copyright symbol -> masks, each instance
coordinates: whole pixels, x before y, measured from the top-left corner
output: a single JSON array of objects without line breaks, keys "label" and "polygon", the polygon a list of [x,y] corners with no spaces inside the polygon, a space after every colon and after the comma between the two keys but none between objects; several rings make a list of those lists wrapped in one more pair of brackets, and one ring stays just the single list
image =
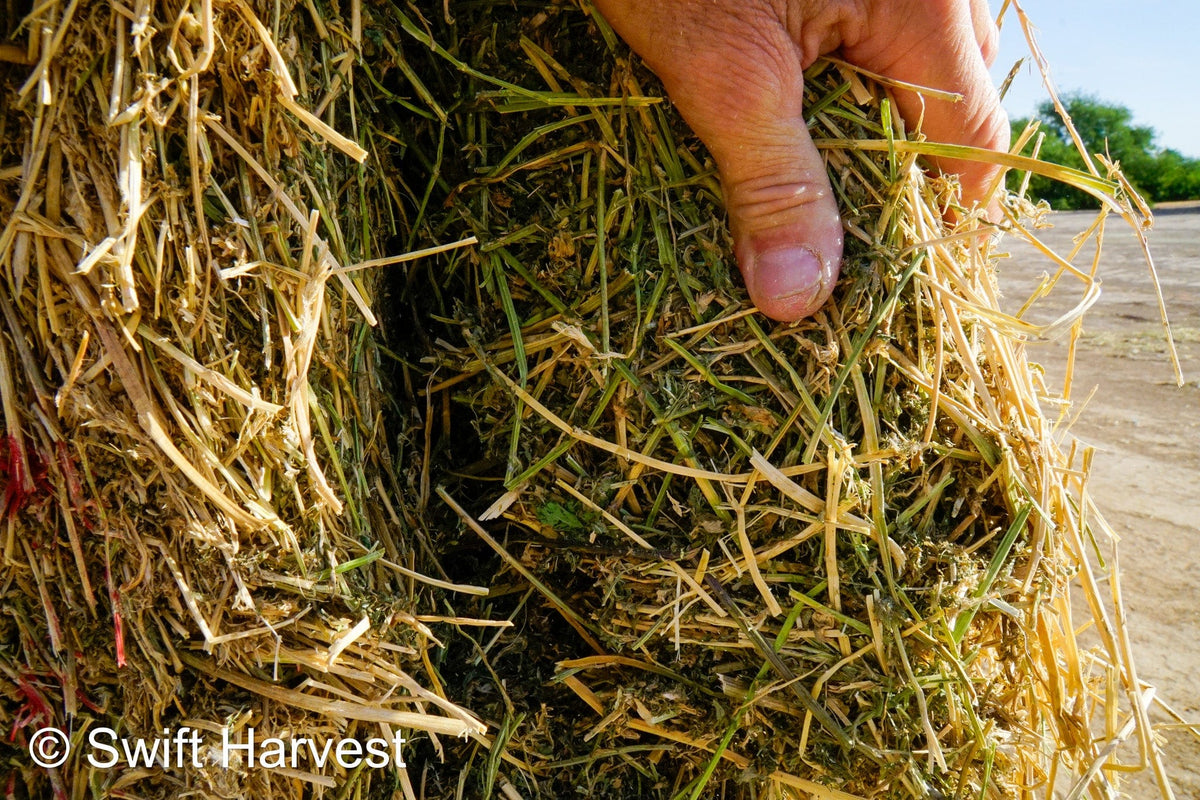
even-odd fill
[{"label": "copyright symbol", "polygon": [[66,733],[56,728],[48,727],[36,731],[29,741],[28,749],[33,762],[43,768],[55,768],[63,764],[69,756],[70,750],[70,742]]}]

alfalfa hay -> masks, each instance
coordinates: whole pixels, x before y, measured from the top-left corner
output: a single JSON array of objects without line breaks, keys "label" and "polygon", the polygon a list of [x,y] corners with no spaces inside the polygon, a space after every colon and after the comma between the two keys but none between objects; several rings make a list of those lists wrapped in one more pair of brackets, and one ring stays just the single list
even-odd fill
[{"label": "alfalfa hay", "polygon": [[[1086,454],[1059,442],[1021,348],[1023,338],[1073,330],[1075,315],[1043,327],[1000,312],[990,229],[971,209],[954,209],[954,183],[922,174],[919,157],[948,152],[903,130],[883,87],[833,61],[813,68],[806,107],[847,218],[847,266],[833,302],[809,322],[773,326],[752,312],[734,277],[714,173],[706,156],[602,21],[574,4],[199,3],[39,4],[11,35],[0,118],[4,338],[0,345],[6,441],[6,722],[14,732],[13,779],[36,793],[165,794],[453,797],[1048,796],[1053,786],[1104,797],[1126,752],[1162,770],[1120,620],[1097,582],[1117,579],[1104,524],[1086,496]],[[80,742],[104,724],[144,736],[191,725],[209,736],[346,739],[406,733],[413,741],[407,769],[224,766],[211,757],[199,768],[98,769],[76,754],[54,771],[32,767],[21,748],[32,730],[54,722]],[[1137,214],[1116,181],[999,155],[1007,165],[1051,172],[1097,193],[1109,213]],[[1006,227],[1031,238],[1043,212],[1022,197],[1004,197]],[[1080,286],[1080,312],[1094,294],[1094,274],[1051,256],[1057,275]],[[1073,581],[1093,618],[1097,647],[1077,645]],[[448,248],[385,280],[383,270],[412,250]]]},{"label": "alfalfa hay", "polygon": [[[356,267],[383,251],[369,199],[385,190],[364,164],[370,134],[353,139],[357,99],[349,79],[362,37],[360,24],[307,11],[272,17],[272,6],[205,2],[190,4],[49,3],[5,26],[25,64],[4,64],[0,102],[4,287],[0,375],[4,405],[4,724],[12,738],[8,786],[24,786],[34,796],[168,796],[184,791],[255,798],[353,783],[357,791],[390,792],[408,778],[382,769],[355,775],[305,762],[270,771],[219,758],[223,739],[391,737],[395,730],[435,748],[442,737],[482,734],[486,727],[421,675],[437,637],[415,613],[421,591],[485,591],[433,582],[412,568],[420,540],[401,474],[394,473],[376,347],[371,337],[373,278]],[[90,732],[103,727],[144,741],[184,727],[204,732],[205,745],[179,769],[93,766],[87,759]],[[50,724],[69,732],[74,754],[57,768],[39,769],[22,749],[35,731]]]}]

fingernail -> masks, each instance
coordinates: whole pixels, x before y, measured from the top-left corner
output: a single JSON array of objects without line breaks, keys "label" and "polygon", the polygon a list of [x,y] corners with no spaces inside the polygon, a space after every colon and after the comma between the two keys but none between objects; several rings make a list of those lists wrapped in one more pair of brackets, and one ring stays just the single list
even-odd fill
[{"label": "fingernail", "polygon": [[824,301],[826,292],[832,282],[832,271],[818,254],[805,246],[775,248],[755,255],[754,279],[759,297],[778,303],[784,303],[797,309],[798,316],[804,316],[815,311],[818,304]]}]

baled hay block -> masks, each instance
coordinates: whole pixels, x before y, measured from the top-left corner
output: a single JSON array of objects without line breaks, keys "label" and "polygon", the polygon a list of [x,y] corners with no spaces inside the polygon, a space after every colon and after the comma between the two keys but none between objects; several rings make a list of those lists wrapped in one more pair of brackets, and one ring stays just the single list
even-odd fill
[{"label": "baled hay block", "polygon": [[[1055,785],[1095,794],[1114,781],[1112,749],[1132,736],[1165,783],[1117,607],[1107,611],[1097,580],[1117,581],[1109,535],[1086,493],[1086,454],[1060,450],[1021,347],[1024,338],[1072,329],[1077,314],[1041,328],[1000,312],[990,228],[967,208],[944,216],[955,186],[920,172],[920,157],[944,152],[905,133],[890,114],[889,91],[835,62],[813,67],[806,107],[834,180],[849,231],[845,274],[832,303],[809,322],[770,325],[749,308],[735,278],[712,164],[605,25],[573,4],[438,6],[199,3],[40,4],[18,30],[0,91],[0,245],[6,537],[6,719],[18,739],[51,722],[80,731],[119,719],[142,736],[187,723],[215,735],[340,738],[410,731],[417,741],[409,771],[225,768],[95,771],[77,754],[54,772],[18,769],[31,792],[82,786],[160,796],[193,789],[227,796],[399,792],[406,796],[656,796],[975,797],[1048,796]],[[1114,181],[1003,155],[1005,163],[1077,182],[1130,220],[1135,213]],[[385,288],[377,270],[417,247],[448,245]],[[1099,645],[1080,645],[1067,586],[1075,579],[1089,606]],[[1030,239],[1043,210],[1006,196],[1006,227]],[[1081,281],[1080,313],[1095,292],[1091,277],[1067,266],[1060,273]],[[374,304],[387,311],[389,349],[380,348]]]}]

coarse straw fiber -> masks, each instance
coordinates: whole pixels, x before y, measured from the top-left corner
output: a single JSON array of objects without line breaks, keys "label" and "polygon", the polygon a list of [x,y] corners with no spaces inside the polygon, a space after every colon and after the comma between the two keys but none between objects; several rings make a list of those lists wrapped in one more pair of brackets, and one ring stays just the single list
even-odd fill
[{"label": "coarse straw fiber", "polygon": [[[1131,766],[1152,770],[1164,797],[1173,796],[1149,716],[1155,693],[1137,678],[1122,611],[1115,539],[1086,491],[1091,451],[1069,438],[1071,384],[1049,388],[1023,355],[1029,339],[1080,336],[1082,315],[1097,296],[1100,243],[1108,221],[1125,220],[1141,235],[1149,214],[1114,166],[1093,158],[1086,173],[1038,161],[1036,128],[1002,155],[926,142],[891,113],[898,86],[830,58],[810,69],[805,106],[847,224],[846,266],[832,301],[812,319],[782,326],[756,314],[736,279],[714,166],[648,75],[595,12],[577,2],[139,0],[132,4],[7,0],[0,24],[0,396],[3,424],[2,676],[8,793],[33,797],[488,797],[1109,798]],[[998,185],[999,224],[957,204],[955,180],[922,173],[923,156],[971,157],[1064,180],[1092,194],[1102,207],[1072,253],[1056,254],[1037,240],[1047,209]],[[302,760],[269,768],[219,760],[220,741],[393,738],[408,738],[406,769]],[[206,737],[199,764],[97,767],[86,760],[88,732],[105,726],[146,739],[187,726]],[[1051,274],[1018,313],[1004,313],[996,269],[1008,236],[1034,243]],[[26,750],[38,728],[67,729],[75,747],[60,767],[35,767]],[[1038,323],[1039,299],[1050,291],[1078,293],[1072,313]],[[1006,18],[1028,25],[1015,2]]]}]

